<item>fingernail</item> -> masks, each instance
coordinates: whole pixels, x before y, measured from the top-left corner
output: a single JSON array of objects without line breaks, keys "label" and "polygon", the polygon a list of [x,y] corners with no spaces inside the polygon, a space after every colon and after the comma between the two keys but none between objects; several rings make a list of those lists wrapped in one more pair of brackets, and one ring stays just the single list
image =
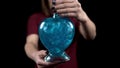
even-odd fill
[{"label": "fingernail", "polygon": [[55,7],[50,8],[53,10],[55,10]]},{"label": "fingernail", "polygon": [[56,2],[54,1],[51,3],[54,5],[56,5]]},{"label": "fingernail", "polygon": [[56,4],[56,0],[52,0],[52,4],[55,5]]}]

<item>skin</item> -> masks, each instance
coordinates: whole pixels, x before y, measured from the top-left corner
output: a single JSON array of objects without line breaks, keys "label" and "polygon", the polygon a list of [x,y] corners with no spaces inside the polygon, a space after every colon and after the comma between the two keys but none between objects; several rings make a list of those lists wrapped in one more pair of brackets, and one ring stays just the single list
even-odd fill
[{"label": "skin", "polygon": [[[78,20],[80,25],[79,26],[79,33],[87,40],[91,40],[95,39],[96,33],[96,28],[94,22],[90,20],[90,19],[82,8],[81,4],[79,4],[81,3],[77,1],[79,0],[56,0],[56,3],[53,7],[52,2],[52,0],[49,0],[50,6],[50,8],[55,7],[56,13],[57,13],[61,16],[66,17],[74,17]],[[46,62],[44,61],[44,57],[47,55],[46,50],[39,50],[38,48],[38,44],[39,38],[38,34],[30,34],[32,35],[28,35],[26,39],[25,50],[26,53],[28,57],[32,59],[36,63],[38,68],[47,68],[49,66],[61,63],[62,62]]]}]

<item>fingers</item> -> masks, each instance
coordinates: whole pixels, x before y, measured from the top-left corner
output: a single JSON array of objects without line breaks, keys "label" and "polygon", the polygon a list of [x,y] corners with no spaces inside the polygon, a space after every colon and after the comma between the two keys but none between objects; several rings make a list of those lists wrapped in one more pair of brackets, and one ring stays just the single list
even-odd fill
[{"label": "fingers", "polygon": [[56,4],[60,4],[67,3],[71,3],[75,1],[73,0],[56,0]]},{"label": "fingers", "polygon": [[59,9],[56,11],[58,14],[65,13],[70,13],[75,12],[75,13],[79,10],[76,8],[68,8],[64,9]]},{"label": "fingers", "polygon": [[54,7],[57,9],[68,8],[73,8],[77,6],[75,2],[71,2],[73,3],[66,3],[58,4]]},{"label": "fingers", "polygon": [[78,7],[80,3],[78,1],[74,0],[57,0],[52,2],[53,6],[53,8],[54,6],[56,10],[57,9],[68,8],[72,7],[75,8],[73,7]]},{"label": "fingers", "polygon": [[37,65],[37,68],[53,68],[55,64],[56,65],[57,65],[63,62],[52,62],[52,64],[49,64],[45,66],[43,65]]},{"label": "fingers", "polygon": [[47,55],[47,51],[46,50],[42,50],[38,52],[38,53],[41,58],[43,58]]},{"label": "fingers", "polygon": [[37,52],[35,56],[35,60],[36,64],[43,66],[46,66],[50,64],[50,63],[44,61],[44,57],[48,54],[46,52],[48,51],[42,50],[38,52]]},{"label": "fingers", "polygon": [[45,62],[44,59],[47,54],[46,52],[48,51],[42,50],[41,50],[36,53],[34,59],[35,57],[35,61],[38,66],[38,68],[52,66],[50,65],[55,65],[61,62]]},{"label": "fingers", "polygon": [[53,66],[61,63],[62,62],[46,62],[43,60],[39,60],[37,64],[38,66],[38,68],[41,68]]},{"label": "fingers", "polygon": [[78,17],[78,12],[80,11],[81,5],[78,1],[79,0],[56,0],[55,5],[53,7],[54,12],[58,13],[60,16],[63,16],[68,17],[66,16],[73,17]]},{"label": "fingers", "polygon": [[77,17],[77,14],[75,13],[63,13],[58,15],[61,15],[59,16],[68,17]]},{"label": "fingers", "polygon": [[67,17],[77,17],[77,14],[78,8],[68,8],[64,9],[59,9],[56,11],[60,16]]},{"label": "fingers", "polygon": [[36,60],[36,64],[42,66],[47,66],[51,64],[47,62],[45,62],[43,58],[39,58],[41,59]]}]

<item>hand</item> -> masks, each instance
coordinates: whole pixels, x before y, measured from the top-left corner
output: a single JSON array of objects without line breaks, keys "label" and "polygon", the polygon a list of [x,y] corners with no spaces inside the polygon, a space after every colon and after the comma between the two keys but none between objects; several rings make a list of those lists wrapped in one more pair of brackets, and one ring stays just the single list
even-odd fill
[{"label": "hand", "polygon": [[57,13],[61,16],[68,17],[74,17],[78,19],[80,21],[85,21],[89,18],[88,17],[84,11],[83,10],[81,6],[81,5],[78,0],[56,0],[56,3],[54,7],[55,7],[56,13]]},{"label": "hand", "polygon": [[59,63],[61,62],[46,62],[45,63],[44,58],[47,54],[45,50],[40,50],[40,51],[33,53],[33,59],[37,65],[38,68],[42,68],[54,65]]}]

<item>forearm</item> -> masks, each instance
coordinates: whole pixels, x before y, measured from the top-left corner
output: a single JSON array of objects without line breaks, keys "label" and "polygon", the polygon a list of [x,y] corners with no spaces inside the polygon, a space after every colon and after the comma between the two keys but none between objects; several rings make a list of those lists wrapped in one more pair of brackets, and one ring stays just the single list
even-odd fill
[{"label": "forearm", "polygon": [[80,32],[83,36],[85,39],[94,39],[96,35],[96,27],[94,23],[88,18],[87,17],[86,21],[80,22],[80,24],[79,28]]},{"label": "forearm", "polygon": [[25,46],[25,50],[26,54],[29,58],[33,60],[34,52],[37,52],[38,50],[38,45],[36,45],[32,43],[26,43]]}]

